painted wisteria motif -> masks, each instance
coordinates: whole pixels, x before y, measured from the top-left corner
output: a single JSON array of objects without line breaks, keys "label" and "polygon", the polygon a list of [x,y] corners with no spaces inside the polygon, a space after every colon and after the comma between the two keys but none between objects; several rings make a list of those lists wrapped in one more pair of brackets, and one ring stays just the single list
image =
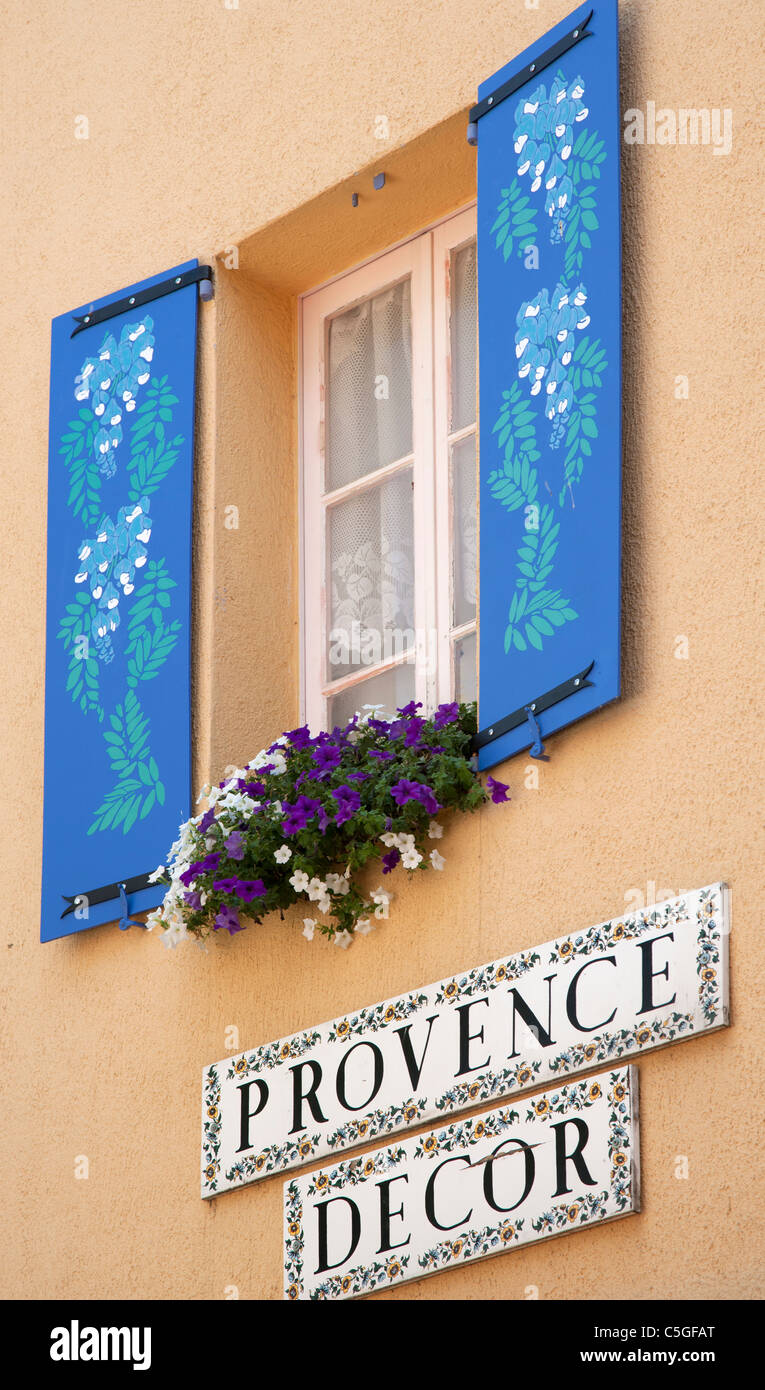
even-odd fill
[{"label": "painted wisteria motif", "polygon": [[[559,629],[580,617],[563,590],[555,585],[555,566],[562,518],[574,505],[574,488],[582,477],[597,434],[597,398],[608,361],[600,339],[585,331],[591,326],[587,286],[582,271],[599,225],[596,211],[600,167],[606,158],[605,141],[584,126],[589,114],[583,80],[578,75],[569,80],[560,68],[548,86],[545,81],[519,100],[515,112],[514,143],[517,176],[502,190],[492,233],[504,259],[539,255],[537,217],[547,216],[550,226],[549,240],[560,266],[556,283],[549,283],[515,309],[516,380],[506,387],[494,429],[501,461],[491,468],[488,479],[490,493],[501,506],[524,517],[504,640],[505,653],[543,650]],[[550,501],[540,502],[540,466],[544,452],[544,465],[555,463],[556,495],[544,478]],[[542,439],[543,420],[548,428]]]},{"label": "painted wisteria motif", "polygon": [[[173,408],[179,403],[166,377],[150,376],[155,347],[152,318],[124,324],[119,339],[107,332],[97,354],[86,357],[73,383],[73,396],[81,408],[62,436],[59,453],[70,479],[67,503],[73,516],[83,523],[83,537],[72,559],[72,596],[61,618],[57,635],[69,657],[65,691],[84,716],[93,715],[105,726],[105,750],[113,779],[95,812],[87,834],[110,830],[126,833],[165,800],[165,791],[151,746],[151,727],[137,693],[142,683],[156,678],[181,637],[182,622],[172,615],[172,592],[177,586],[162,557],[151,554],[153,524],[150,499],[175,464],[185,439],[172,433]],[[124,671],[124,693],[110,710],[103,707],[101,671],[117,660]],[[118,506],[106,509],[103,488],[111,483]],[[127,443],[122,428],[130,421]]]}]

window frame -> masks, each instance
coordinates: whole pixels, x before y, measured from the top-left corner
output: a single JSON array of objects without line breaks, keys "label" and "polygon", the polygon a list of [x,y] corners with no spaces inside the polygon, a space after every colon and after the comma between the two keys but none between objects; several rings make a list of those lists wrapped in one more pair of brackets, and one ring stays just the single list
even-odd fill
[{"label": "window frame", "polygon": [[[326,678],[326,636],[329,611],[327,590],[326,515],[328,508],[407,467],[413,468],[415,552],[414,556],[415,698],[431,711],[439,701],[449,699],[454,680],[452,656],[455,629],[451,628],[451,595],[453,555],[449,416],[451,367],[450,272],[452,253],[476,238],[476,202],[299,297],[299,427],[300,453],[299,500],[301,719],[313,728],[326,728],[329,698],[403,663],[396,655],[330,683]],[[325,494],[325,369],[328,320],[407,277],[411,279],[413,453],[338,489]],[[436,633],[436,660],[428,659],[427,644]],[[458,439],[477,430],[477,424],[454,433]]]}]

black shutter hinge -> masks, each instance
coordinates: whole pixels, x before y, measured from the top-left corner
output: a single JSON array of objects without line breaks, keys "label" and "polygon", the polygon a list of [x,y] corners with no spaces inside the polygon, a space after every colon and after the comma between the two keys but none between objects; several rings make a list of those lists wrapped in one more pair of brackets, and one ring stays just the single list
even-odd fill
[{"label": "black shutter hinge", "polygon": [[479,119],[506,99],[586,37],[592,36],[586,29],[595,10],[591,10],[584,21],[570,31],[532,62],[507,79],[492,93],[480,100],[470,111],[467,138],[469,144],[476,145],[478,137],[477,123]]},{"label": "black shutter hinge", "polygon": [[538,721],[539,715],[556,704],[583,689],[591,686],[595,683],[587,678],[595,665],[594,659],[588,666],[571,678],[485,728],[477,732],[472,741],[472,750],[475,754],[482,748],[511,731],[525,724],[529,724],[530,736],[537,751],[533,756],[544,757]]},{"label": "black shutter hinge", "polygon": [[72,338],[86,329],[172,293],[189,285],[198,282],[200,286],[200,297],[205,301],[213,298],[213,270],[209,265],[202,265],[189,270],[104,306],[81,316],[73,315],[76,325],[69,337]]}]

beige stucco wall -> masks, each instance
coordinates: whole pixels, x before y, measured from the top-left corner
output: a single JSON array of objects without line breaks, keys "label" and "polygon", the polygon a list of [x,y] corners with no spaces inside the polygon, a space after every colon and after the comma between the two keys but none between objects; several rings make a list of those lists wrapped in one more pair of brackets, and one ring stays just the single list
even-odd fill
[{"label": "beige stucco wall", "polygon": [[[156,937],[104,927],[40,947],[38,937],[42,778],[45,511],[50,317],[197,254],[202,260],[240,245],[240,271],[220,270],[216,302],[201,309],[194,656],[195,781],[249,755],[298,716],[298,578],[296,552],[296,294],[468,200],[475,190],[463,116],[478,82],[573,8],[571,0],[507,0],[333,1],[242,0],[234,11],[218,0],[44,1],[33,7],[4,4],[1,361],[4,517],[11,548],[2,569],[2,853],[3,1296],[219,1298],[234,1284],[244,1299],[281,1297],[281,1178],[202,1203],[197,1195],[201,1066],[224,1055],[229,1024],[245,1048],[619,912],[631,888],[681,890],[724,878],[733,886],[732,1028],[640,1061],[644,1211],[639,1216],[381,1294],[379,1298],[521,1298],[532,1283],[542,1298],[761,1297],[763,1180],[753,1163],[760,1133],[754,1112],[764,1044],[758,683],[763,675],[756,626],[756,582],[762,544],[755,372],[759,224],[754,126],[759,88],[751,5],[741,0],[622,0],[622,106],[732,107],[734,149],[633,147],[624,149],[624,699],[552,740],[538,791],[525,789],[523,756],[504,767],[514,800],[452,829],[444,845],[448,872],[399,884],[391,921],[344,953],[276,920],[210,950],[164,953]],[[226,505],[240,506],[239,532],[222,527]],[[371,198],[371,173],[389,170],[387,189]],[[391,141],[375,140],[376,115],[388,115]],[[232,642],[246,655],[231,675],[225,657]],[[90,139],[74,139],[75,116],[89,116]],[[76,1155],[88,1155],[89,1180],[74,1180]],[[676,375],[689,377],[689,400],[674,399]],[[689,1179],[674,1177],[677,1154],[689,1156]],[[689,660],[674,658],[676,636],[689,638]],[[350,188],[365,194],[353,223]]]}]

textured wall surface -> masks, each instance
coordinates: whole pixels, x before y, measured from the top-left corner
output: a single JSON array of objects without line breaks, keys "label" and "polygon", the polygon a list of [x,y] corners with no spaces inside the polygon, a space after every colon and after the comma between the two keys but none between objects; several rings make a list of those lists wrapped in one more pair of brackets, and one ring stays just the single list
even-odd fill
[{"label": "textured wall surface", "polygon": [[[624,146],[624,699],[552,740],[537,791],[524,787],[525,757],[504,766],[514,799],[453,828],[443,843],[447,872],[400,883],[390,921],[346,952],[303,940],[295,923],[275,920],[209,950],[164,953],[156,937],[104,927],[42,947],[37,943],[41,841],[45,536],[49,318],[179,261],[241,247],[240,271],[221,269],[215,304],[202,307],[196,519],[195,632],[195,780],[251,754],[298,715],[296,294],[472,197],[463,115],[480,81],[570,11],[570,0],[390,3],[243,0],[231,11],[220,0],[42,1],[36,7],[3,5],[3,92],[2,499],[12,550],[0,572],[3,668],[4,790],[2,801],[2,1041],[5,1148],[2,1295],[219,1298],[234,1284],[244,1299],[281,1297],[281,1178],[202,1203],[197,1195],[201,1067],[224,1055],[229,1024],[245,1048],[621,911],[630,889],[679,891],[723,878],[733,886],[732,1028],[641,1060],[643,1214],[380,1295],[384,1298],[520,1298],[534,1284],[541,1298],[762,1297],[763,1178],[752,1169],[759,1133],[753,1110],[763,1052],[762,833],[758,695],[763,673],[756,624],[762,529],[755,460],[763,454],[754,366],[759,241],[753,92],[759,90],[750,6],[742,0],[622,0],[622,106],[731,108],[734,148],[724,157],[705,147]],[[371,198],[371,173],[391,170],[387,189]],[[224,529],[225,506],[240,506],[239,532]],[[351,187],[363,192],[357,224],[349,222]],[[375,140],[376,115],[389,117],[390,141]],[[74,1180],[75,1156],[88,1155],[89,1180]],[[89,140],[74,139],[76,116],[89,117]],[[675,376],[689,377],[689,399],[675,399]],[[676,1155],[688,1156],[689,1178],[675,1178]],[[688,660],[674,657],[679,635],[688,637]]]}]

